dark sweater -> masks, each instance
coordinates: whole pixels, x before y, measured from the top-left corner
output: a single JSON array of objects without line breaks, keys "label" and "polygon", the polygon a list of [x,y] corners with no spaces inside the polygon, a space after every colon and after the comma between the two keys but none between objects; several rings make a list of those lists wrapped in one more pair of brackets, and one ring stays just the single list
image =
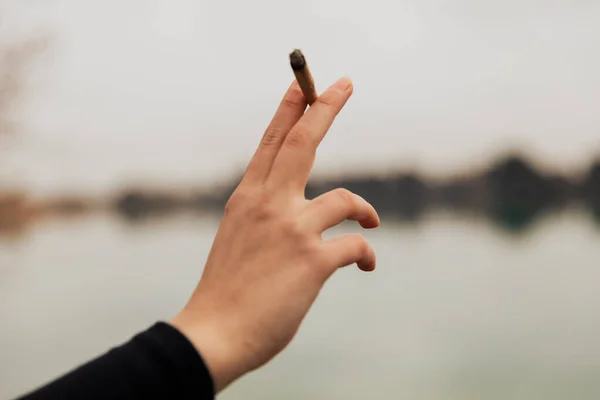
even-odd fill
[{"label": "dark sweater", "polygon": [[212,379],[207,368],[198,352],[185,336],[172,326],[160,321],[144,332],[136,335],[128,342],[113,349],[40,388],[22,397],[23,400],[56,399],[192,399],[198,400],[214,399],[214,388]]}]

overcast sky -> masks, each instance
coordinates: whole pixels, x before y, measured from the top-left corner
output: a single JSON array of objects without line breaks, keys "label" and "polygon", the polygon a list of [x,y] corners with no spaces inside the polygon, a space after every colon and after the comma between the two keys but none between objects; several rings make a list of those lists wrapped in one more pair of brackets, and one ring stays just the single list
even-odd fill
[{"label": "overcast sky", "polygon": [[433,175],[480,164],[507,146],[522,146],[548,165],[573,167],[585,164],[600,147],[600,2],[588,0],[399,0],[211,1],[185,0],[0,0],[7,3],[2,10],[0,34],[17,36],[35,32],[52,32],[54,45],[41,57],[29,83],[26,101],[20,104],[21,142],[12,154],[11,169],[36,190],[80,189],[103,190],[141,178],[149,182],[212,182],[244,167],[283,93],[293,78],[286,55],[296,46],[304,50],[320,91],[340,76],[349,75],[355,82],[355,93],[320,149],[316,173],[332,173],[414,166]]}]

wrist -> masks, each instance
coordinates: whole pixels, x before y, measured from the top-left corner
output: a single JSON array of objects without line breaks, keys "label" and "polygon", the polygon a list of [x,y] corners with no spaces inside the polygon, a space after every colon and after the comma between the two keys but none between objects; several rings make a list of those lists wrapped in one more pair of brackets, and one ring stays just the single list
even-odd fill
[{"label": "wrist", "polygon": [[169,322],[173,326],[177,329],[193,344],[206,366],[211,376],[216,394],[220,392],[232,382],[241,376],[246,372],[243,368],[240,363],[236,361],[236,355],[231,344],[232,343],[223,332],[219,329],[217,324],[213,323],[207,319],[204,320],[193,315],[193,313],[183,310]]}]

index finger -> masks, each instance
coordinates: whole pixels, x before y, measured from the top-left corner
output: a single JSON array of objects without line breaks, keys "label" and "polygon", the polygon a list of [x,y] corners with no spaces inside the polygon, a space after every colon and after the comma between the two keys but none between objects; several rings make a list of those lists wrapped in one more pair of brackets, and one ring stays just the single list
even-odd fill
[{"label": "index finger", "polygon": [[353,89],[352,81],[345,77],[340,79],[319,96],[315,102],[294,126],[285,138],[274,162],[268,179],[277,187],[284,185],[290,185],[304,190],[313,164],[317,148],[338,114],[344,106],[352,93]]},{"label": "index finger", "polygon": [[286,136],[294,125],[298,122],[307,106],[306,101],[300,88],[297,81],[294,81],[289,88],[283,98],[271,122],[267,128],[253,157],[248,166],[243,180],[253,182],[262,182],[268,177],[273,163]]}]

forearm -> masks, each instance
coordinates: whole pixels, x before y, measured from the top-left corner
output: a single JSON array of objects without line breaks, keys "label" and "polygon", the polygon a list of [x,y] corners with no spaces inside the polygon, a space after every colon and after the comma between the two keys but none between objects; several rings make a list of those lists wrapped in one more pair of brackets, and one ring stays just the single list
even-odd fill
[{"label": "forearm", "polygon": [[50,383],[22,397],[23,400],[53,399],[123,399],[138,398],[214,399],[213,383],[210,374],[198,352],[185,336],[172,326],[165,323],[158,323],[147,330],[135,336],[128,342],[83,365]]}]

